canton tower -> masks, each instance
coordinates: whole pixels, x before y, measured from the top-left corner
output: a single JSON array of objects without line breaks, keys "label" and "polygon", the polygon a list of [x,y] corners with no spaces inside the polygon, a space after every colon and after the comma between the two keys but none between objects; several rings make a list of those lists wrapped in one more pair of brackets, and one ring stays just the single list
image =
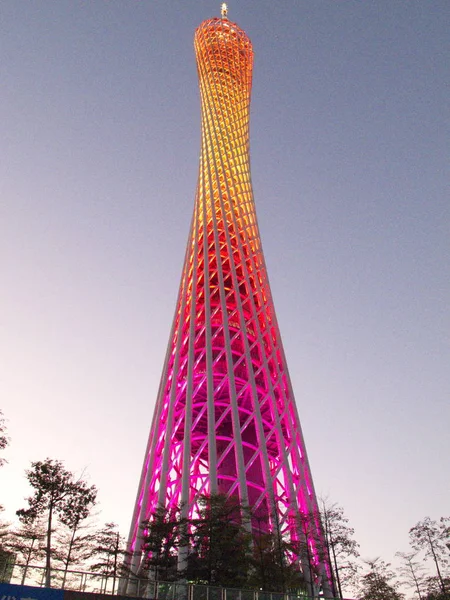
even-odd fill
[{"label": "canton tower", "polygon": [[129,548],[132,553],[132,572],[138,573],[142,558],[141,524],[161,506],[169,510],[182,506],[186,518],[198,514],[198,496],[219,493],[236,498],[254,514],[265,516],[267,531],[277,531],[287,540],[302,542],[306,549],[298,558],[311,594],[321,588],[325,596],[332,596],[332,584],[311,474],[271,294],[260,238],[251,183],[249,148],[249,117],[253,56],[252,44],[245,32],[227,18],[227,9],[223,4],[221,18],[207,19],[196,29],[194,42],[201,100],[201,151],[195,203],[177,302],[151,428],[130,531]]}]

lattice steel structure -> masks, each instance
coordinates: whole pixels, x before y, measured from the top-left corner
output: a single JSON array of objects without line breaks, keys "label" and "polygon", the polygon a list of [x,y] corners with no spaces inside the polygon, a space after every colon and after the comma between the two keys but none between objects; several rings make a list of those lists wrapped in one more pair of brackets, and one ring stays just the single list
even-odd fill
[{"label": "lattice steel structure", "polygon": [[[147,448],[130,534],[130,549],[133,553],[133,571],[138,573],[141,556],[140,525],[160,506],[171,507],[182,506],[187,516],[196,515],[198,495],[218,492],[237,497],[257,515],[263,516],[269,530],[276,530],[289,539],[306,542],[307,550],[300,555],[306,580],[312,575],[314,592],[321,586],[326,596],[331,595],[330,571],[322,551],[323,535],[317,516],[317,503],[268,280],[257,223],[250,174],[249,145],[249,117],[253,56],[252,45],[245,32],[229,20],[224,9],[221,17],[204,21],[195,32],[195,44],[201,99],[201,151],[198,184],[192,221],[176,309]],[[305,554],[314,568],[305,567]]]}]

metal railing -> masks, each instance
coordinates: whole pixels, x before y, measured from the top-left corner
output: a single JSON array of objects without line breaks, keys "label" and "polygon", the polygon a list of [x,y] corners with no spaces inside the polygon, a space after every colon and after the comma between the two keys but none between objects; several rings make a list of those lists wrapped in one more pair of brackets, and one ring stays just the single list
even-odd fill
[{"label": "metal railing", "polygon": [[[51,575],[51,584],[54,589],[58,589],[101,594],[126,596],[151,600],[315,600],[300,594],[269,592],[257,590],[228,588],[189,583],[155,581],[133,577],[121,578],[117,576],[108,576],[97,573],[73,570],[67,570],[66,575],[64,569],[52,568]],[[26,566],[19,563],[0,569],[0,581],[14,584],[44,587],[46,570],[44,566],[30,565]],[[119,591],[126,579],[128,583],[126,595]]]}]

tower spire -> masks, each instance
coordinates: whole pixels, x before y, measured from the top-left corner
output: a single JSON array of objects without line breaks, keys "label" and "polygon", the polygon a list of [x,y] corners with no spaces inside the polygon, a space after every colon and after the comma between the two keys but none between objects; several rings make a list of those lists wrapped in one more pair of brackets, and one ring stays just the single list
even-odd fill
[{"label": "tower spire", "polygon": [[227,5],[224,1],[221,6],[221,13],[222,19],[227,19],[228,9]]}]

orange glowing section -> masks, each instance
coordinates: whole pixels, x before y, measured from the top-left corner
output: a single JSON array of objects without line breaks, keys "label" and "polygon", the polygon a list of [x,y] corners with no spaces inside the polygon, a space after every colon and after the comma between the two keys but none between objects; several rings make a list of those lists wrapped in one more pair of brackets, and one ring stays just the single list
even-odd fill
[{"label": "orange glowing section", "polygon": [[[215,18],[202,23],[196,31],[194,43],[196,53],[201,99],[201,113],[202,117],[200,171],[197,199],[199,212],[206,210],[207,216],[212,217],[212,210],[221,221],[221,227],[233,227],[232,223],[236,221],[239,229],[254,228],[256,220],[253,203],[250,172],[249,143],[249,108],[251,92],[253,57],[251,41],[243,30],[225,18]],[[251,251],[257,251],[257,236],[254,235]],[[225,214],[225,221],[221,218]]]}]

